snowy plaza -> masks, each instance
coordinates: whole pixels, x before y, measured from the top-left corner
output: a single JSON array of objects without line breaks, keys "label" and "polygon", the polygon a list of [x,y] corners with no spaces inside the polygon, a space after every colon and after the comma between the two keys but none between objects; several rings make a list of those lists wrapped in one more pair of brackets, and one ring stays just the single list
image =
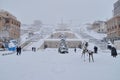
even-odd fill
[{"label": "snowy plaza", "polygon": [[[33,42],[28,44],[27,46],[23,48],[21,55],[17,56],[15,52],[10,55],[3,55],[1,54],[9,53],[11,52],[1,52],[0,59],[0,80],[120,80],[120,59],[120,55],[118,54],[119,55],[115,58],[112,57],[111,54],[110,50],[106,49],[104,45],[96,40],[100,40],[104,35],[102,35],[89,31],[85,28],[83,30],[83,27],[79,33],[79,31],[77,32],[78,29],[74,29],[73,31],[82,36],[84,36],[84,38],[80,37],[78,38],[82,41],[85,40],[89,41],[89,49],[92,49],[94,45],[97,45],[99,47],[98,52],[98,53],[93,55],[94,57],[94,62],[89,62],[88,55],[85,56],[85,61],[83,56],[82,58],[81,55],[82,49],[78,48],[76,48],[76,52],[74,52],[74,48],[70,48],[68,49],[69,53],[61,54],[58,52],[58,48],[50,48],[42,49],[44,48],[39,49],[41,43],[42,44],[45,39],[38,41]],[[35,52],[31,50],[32,45],[33,46],[35,46],[38,50]],[[26,41],[24,38],[25,36],[23,35],[23,42],[27,42]],[[54,42],[57,39],[53,39]],[[86,35],[86,39],[85,37]]]},{"label": "snowy plaza", "polygon": [[120,80],[120,0],[0,0],[0,80]]},{"label": "snowy plaza", "polygon": [[119,77],[120,71],[120,56],[118,56],[115,58],[114,58],[110,55],[110,51],[98,52],[98,54],[94,54],[94,60],[96,61],[89,63],[88,58],[88,56],[87,55],[85,61],[83,60],[83,56],[81,59],[81,50],[79,49],[78,48],[76,54],[73,49],[70,49],[68,54],[60,54],[57,49],[45,49],[47,50],[35,51],[37,52],[27,51],[23,51],[21,55],[19,56],[18,56],[15,54],[10,55],[6,56],[0,56],[0,80],[120,80],[120,75]]}]

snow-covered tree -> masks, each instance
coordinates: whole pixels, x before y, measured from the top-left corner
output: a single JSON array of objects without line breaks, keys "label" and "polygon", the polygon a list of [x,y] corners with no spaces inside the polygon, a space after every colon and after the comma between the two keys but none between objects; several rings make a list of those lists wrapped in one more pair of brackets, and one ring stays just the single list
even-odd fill
[{"label": "snow-covered tree", "polygon": [[65,37],[62,33],[60,43],[58,51],[61,53],[68,53],[68,49],[65,39]]}]

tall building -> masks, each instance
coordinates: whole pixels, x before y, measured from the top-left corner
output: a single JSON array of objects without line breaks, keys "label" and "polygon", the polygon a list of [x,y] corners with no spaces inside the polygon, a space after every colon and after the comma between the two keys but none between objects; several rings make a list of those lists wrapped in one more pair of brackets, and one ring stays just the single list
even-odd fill
[{"label": "tall building", "polygon": [[17,18],[8,12],[3,10],[0,10],[0,39],[4,40],[2,41],[7,40],[8,41],[12,39],[17,40],[21,39],[20,38],[20,25],[21,25],[20,21],[17,20]]},{"label": "tall building", "polygon": [[107,38],[114,40],[120,39],[120,16],[116,16],[112,18],[107,21]]},{"label": "tall building", "polygon": [[113,12],[114,16],[120,16],[120,0],[118,0],[118,1],[114,3],[114,8]]},{"label": "tall building", "polygon": [[118,0],[118,1],[114,3],[113,8],[114,6],[113,14],[114,14],[112,18],[107,21],[107,39],[114,41],[115,40],[120,40],[120,0]]}]

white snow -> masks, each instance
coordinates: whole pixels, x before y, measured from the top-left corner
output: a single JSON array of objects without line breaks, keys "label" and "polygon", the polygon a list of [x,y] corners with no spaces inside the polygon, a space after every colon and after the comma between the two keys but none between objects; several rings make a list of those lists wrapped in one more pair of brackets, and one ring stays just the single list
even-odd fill
[{"label": "white snow", "polygon": [[74,49],[69,49],[69,53],[67,54],[60,54],[57,49],[47,49],[45,50],[41,50],[36,52],[26,51],[22,52],[22,56],[18,56],[15,54],[10,55],[6,56],[0,56],[0,80],[120,80],[119,73],[120,75],[119,67],[120,69],[120,56],[117,56],[117,58],[114,58],[110,56],[110,51],[104,52],[99,51],[98,54],[94,54],[94,58],[95,62],[88,62],[88,56],[86,56],[86,60],[84,63],[83,57],[81,58],[81,51],[79,48],[75,54]]},{"label": "white snow", "polygon": [[87,27],[87,25],[82,25],[81,29],[80,27],[81,31],[82,31],[87,34],[97,39],[103,40],[102,39],[107,36],[107,34],[102,33],[98,33],[92,30],[87,30],[88,25]]},{"label": "white snow", "polygon": [[8,46],[9,46],[9,48],[15,47],[15,44],[11,42],[10,42]]},{"label": "white snow", "polygon": [[89,30],[91,31],[86,32],[88,31],[84,32],[86,33],[93,37],[97,39],[101,39],[102,40],[105,36],[106,38],[106,34],[100,33],[102,34],[99,34],[96,32]]},{"label": "white snow", "polygon": [[[0,80],[120,80],[120,55],[119,55],[115,58],[112,57],[109,50],[99,50],[98,48],[98,53],[96,54],[94,54],[94,61],[96,62],[91,62],[89,63],[88,57],[86,54],[85,62],[83,57],[81,57],[81,52],[82,50],[77,48],[77,52],[75,53],[73,48],[69,49],[69,53],[67,54],[62,54],[58,53],[58,49],[57,48],[53,49],[48,49],[48,48],[46,49],[41,49],[35,52],[29,51],[22,51],[22,54],[19,56],[16,55],[16,53],[14,53],[10,55],[2,56],[3,53],[10,53],[12,52],[3,51],[5,52],[0,52]],[[40,28],[43,29],[40,31],[42,35],[47,35],[42,37],[44,37],[44,39],[41,39],[37,42],[32,43],[28,45],[28,48],[30,48],[30,51],[32,46],[40,47],[40,44],[43,44],[45,38],[46,40],[53,29],[51,29],[47,27],[43,28]],[[87,31],[83,26],[82,31],[98,39],[102,39],[102,35],[101,37],[99,34]],[[21,37],[23,42],[27,41],[26,36],[27,38],[27,34],[26,34]],[[88,48],[91,50],[93,50],[93,48],[94,44],[90,43]],[[86,40],[88,39],[81,39],[81,37],[79,37],[82,41]],[[41,31],[44,30],[47,29],[46,31]]]}]

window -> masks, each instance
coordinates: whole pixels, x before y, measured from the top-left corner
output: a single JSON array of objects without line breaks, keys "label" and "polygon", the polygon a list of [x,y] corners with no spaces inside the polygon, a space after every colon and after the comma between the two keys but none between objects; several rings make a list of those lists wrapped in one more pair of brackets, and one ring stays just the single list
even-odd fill
[{"label": "window", "polygon": [[6,14],[7,16],[9,15],[7,14]]},{"label": "window", "polygon": [[5,19],[5,23],[9,23],[9,19]]}]

